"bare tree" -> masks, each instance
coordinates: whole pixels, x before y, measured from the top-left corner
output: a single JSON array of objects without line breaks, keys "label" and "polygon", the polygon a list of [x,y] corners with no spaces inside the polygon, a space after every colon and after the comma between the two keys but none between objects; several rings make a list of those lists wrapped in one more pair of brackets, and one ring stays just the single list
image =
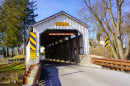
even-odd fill
[{"label": "bare tree", "polygon": [[[85,6],[81,5],[80,7],[82,7],[82,8],[78,10],[78,15],[81,20],[89,24],[91,28],[89,28],[88,32],[89,30],[89,40],[90,38],[89,42],[91,43],[91,40],[96,39],[97,39],[98,43],[98,47],[100,47],[100,39],[103,34],[101,28],[99,24],[94,17],[89,11],[88,13],[89,9]],[[102,4],[100,2],[96,1],[92,3],[94,3],[93,9],[96,9],[94,11],[97,15],[97,16],[101,17],[101,20],[103,20],[104,15],[103,17],[104,11],[100,9],[102,9]]]},{"label": "bare tree", "polygon": [[[97,9],[94,9],[95,5],[95,4],[92,3],[91,0],[85,1],[87,0],[84,0],[84,2],[89,11],[93,16],[96,20],[107,37],[109,37],[109,42],[111,46],[114,56],[117,59],[123,59],[121,60],[128,58],[128,56],[130,52],[130,31],[128,35],[129,35],[128,38],[129,39],[127,44],[127,48],[125,52],[124,53],[123,46],[123,42],[121,38],[121,32],[122,22],[121,24],[122,20],[123,4],[125,1],[126,0],[114,0],[116,1],[110,0],[103,0],[101,1],[102,5],[102,7],[101,11],[103,11],[102,14],[98,13],[96,12],[98,11],[94,11]],[[113,10],[114,10],[116,14],[113,14]]]}]

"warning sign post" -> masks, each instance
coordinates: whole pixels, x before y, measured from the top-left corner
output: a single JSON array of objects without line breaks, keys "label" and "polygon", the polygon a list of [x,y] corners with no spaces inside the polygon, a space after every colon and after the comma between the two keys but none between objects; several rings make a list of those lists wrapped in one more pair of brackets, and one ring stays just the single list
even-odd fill
[{"label": "warning sign post", "polygon": [[108,37],[105,37],[105,43],[106,53],[106,57],[107,59],[107,54],[108,42]]},{"label": "warning sign post", "polygon": [[35,33],[31,32],[30,33],[30,59],[32,59],[33,60],[33,64],[34,64],[34,59],[36,59],[36,37]]}]

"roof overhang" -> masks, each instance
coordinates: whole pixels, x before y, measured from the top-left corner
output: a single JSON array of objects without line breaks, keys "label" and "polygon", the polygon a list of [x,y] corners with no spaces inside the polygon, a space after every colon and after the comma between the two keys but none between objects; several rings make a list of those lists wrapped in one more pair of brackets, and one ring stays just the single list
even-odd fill
[{"label": "roof overhang", "polygon": [[89,26],[83,22],[76,18],[63,11],[59,12],[55,14],[44,19],[33,24],[30,29],[31,29],[32,32],[32,27],[36,26],[51,19],[57,16],[62,15],[66,15],[68,17],[81,24],[87,28],[91,27]]}]

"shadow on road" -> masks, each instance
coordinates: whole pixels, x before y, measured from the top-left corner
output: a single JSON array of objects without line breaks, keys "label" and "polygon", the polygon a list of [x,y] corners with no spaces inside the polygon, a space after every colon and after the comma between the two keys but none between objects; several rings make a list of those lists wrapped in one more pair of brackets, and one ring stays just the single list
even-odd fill
[{"label": "shadow on road", "polygon": [[40,62],[42,63],[41,70],[41,76],[39,81],[39,85],[50,86],[62,86],[61,82],[60,81],[59,76],[62,76],[71,74],[81,72],[83,71],[79,71],[67,74],[62,75],[58,75],[58,68],[55,67],[61,66],[65,66],[72,65],[74,64],[66,63],[57,62],[51,61],[46,61],[48,60]]}]

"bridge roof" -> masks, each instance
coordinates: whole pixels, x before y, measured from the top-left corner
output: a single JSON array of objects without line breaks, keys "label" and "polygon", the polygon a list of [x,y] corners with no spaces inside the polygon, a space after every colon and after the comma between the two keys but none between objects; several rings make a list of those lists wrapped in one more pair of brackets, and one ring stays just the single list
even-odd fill
[{"label": "bridge roof", "polygon": [[62,14],[63,14],[72,19],[83,25],[88,28],[89,26],[83,22],[76,18],[63,11],[62,11],[60,12],[59,12],[55,14],[44,19],[33,24],[32,26],[35,26],[39,24],[49,20],[53,18]]},{"label": "bridge roof", "polygon": [[[59,12],[42,20],[35,23],[31,26],[30,31],[30,32],[34,32],[33,29],[33,27],[37,27],[38,25],[42,25],[41,24],[50,20],[61,15],[67,16],[67,17],[81,25],[86,28],[89,28],[89,26],[83,22],[76,18],[63,11],[62,11],[60,12]],[[41,35],[42,39],[43,37],[45,38],[40,41],[43,42],[45,42],[43,44],[44,46],[46,41],[46,43],[48,43],[50,39],[55,41],[56,40],[62,39],[66,37],[67,36],[52,36],[54,37],[46,35],[47,33],[48,35],[50,31],[52,32],[59,33],[65,33],[74,32],[78,32],[75,30],[71,30],[71,31],[68,29],[60,31],[56,30],[54,32],[54,30],[48,30],[46,31],[42,34]],[[28,38],[26,42],[26,46],[29,40],[29,35]]]}]

